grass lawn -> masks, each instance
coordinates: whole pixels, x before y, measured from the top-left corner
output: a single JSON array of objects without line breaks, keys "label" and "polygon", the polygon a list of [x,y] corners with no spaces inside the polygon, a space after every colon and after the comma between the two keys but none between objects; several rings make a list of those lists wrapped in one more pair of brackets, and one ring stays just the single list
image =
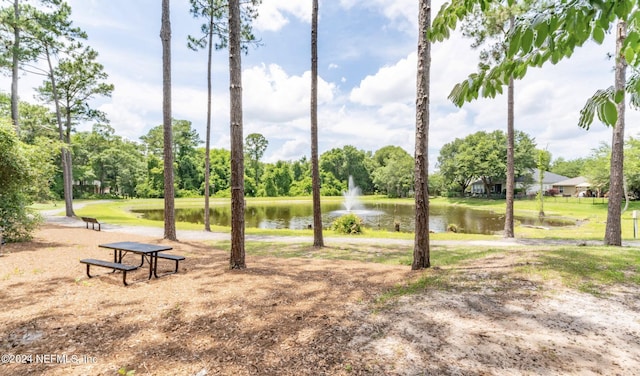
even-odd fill
[{"label": "grass lawn", "polygon": [[[578,226],[553,227],[548,229],[520,226],[517,222],[515,230],[516,237],[557,239],[603,240],[607,214],[607,199],[595,198],[578,198],[546,197],[544,203],[545,217],[574,220]],[[162,227],[163,222],[142,219],[131,210],[148,209],[162,209],[164,205],[163,199],[135,199],[107,201],[75,200],[77,204],[85,205],[75,210],[76,215],[95,217],[105,222],[116,224],[141,226]],[[469,198],[431,198],[430,206],[461,206],[504,214],[505,208],[504,200]],[[268,229],[246,228],[246,233],[256,235],[301,236],[312,236],[313,232],[308,230]],[[633,200],[622,216],[622,236],[624,240],[633,240],[633,222],[631,216],[632,210],[640,210],[640,202]],[[497,235],[489,235],[450,233],[433,233],[430,238],[434,240],[472,240],[495,239]],[[516,200],[514,206],[515,215],[537,218],[539,203],[534,200]],[[288,205],[294,202],[311,202],[310,197],[280,197],[278,198],[247,198],[248,205],[267,202],[273,205]],[[377,238],[413,239],[413,233],[382,231],[367,229],[363,236]],[[364,196],[360,199],[365,202],[393,203],[403,205],[414,205],[413,199],[391,199],[381,196]],[[181,198],[175,200],[175,208],[199,208],[203,206],[203,198]],[[36,204],[35,209],[48,210],[59,208],[62,213],[64,209],[63,201],[46,204]],[[176,228],[184,230],[202,230],[202,224],[178,222]],[[211,198],[210,203],[211,207],[229,205],[229,198]],[[342,197],[322,197],[323,202],[342,201]],[[212,226],[212,231],[229,231],[228,227]],[[326,236],[342,236],[327,229]]]}]

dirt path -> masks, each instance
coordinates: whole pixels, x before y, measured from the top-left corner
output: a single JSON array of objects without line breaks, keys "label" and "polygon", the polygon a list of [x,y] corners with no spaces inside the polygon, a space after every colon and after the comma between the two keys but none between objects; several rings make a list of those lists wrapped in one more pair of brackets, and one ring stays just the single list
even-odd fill
[{"label": "dirt path", "polygon": [[371,363],[377,365],[377,374],[428,375],[640,375],[640,292],[638,288],[620,287],[609,296],[600,298],[555,286],[545,282],[522,278],[512,273],[510,268],[523,261],[520,252],[511,252],[509,256],[479,260],[464,267],[462,273],[451,279],[445,291],[426,291],[421,294],[404,297],[392,307],[377,314],[363,313],[361,317],[363,323],[352,342]]},{"label": "dirt path", "polygon": [[[50,223],[39,230],[33,242],[7,245],[0,261],[0,350],[4,364],[0,364],[1,375],[114,375],[122,366],[138,375],[557,375],[640,375],[640,290],[635,287],[617,286],[598,298],[561,287],[552,280],[540,280],[518,274],[515,267],[527,263],[535,265],[536,251],[522,251],[517,244],[496,255],[452,268],[434,268],[425,272],[412,272],[406,267],[347,261],[298,258],[250,257],[248,270],[228,271],[228,254],[200,240],[183,238],[181,242],[170,242],[148,234],[121,232],[112,227],[100,232],[84,229],[83,222],[64,225]],[[105,258],[105,251],[96,245],[125,239],[172,245],[175,253],[187,256],[178,273],[147,281],[143,270],[130,273],[131,286],[123,287],[119,276],[108,273],[89,279],[78,259],[88,257]],[[376,300],[385,291],[424,276],[440,280],[439,286],[380,305]],[[168,271],[172,264],[160,265]]]}]

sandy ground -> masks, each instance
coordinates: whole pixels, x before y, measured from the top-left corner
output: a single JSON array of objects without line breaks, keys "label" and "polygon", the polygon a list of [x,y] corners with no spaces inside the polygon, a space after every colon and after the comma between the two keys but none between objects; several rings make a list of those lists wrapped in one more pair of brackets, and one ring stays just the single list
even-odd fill
[{"label": "sandy ground", "polygon": [[[514,267],[525,262],[535,263],[536,252],[519,251],[518,244],[505,244],[505,253],[451,268],[434,268],[425,272],[412,272],[405,266],[302,258],[249,257],[247,270],[228,271],[228,253],[216,246],[216,239],[228,238],[224,235],[178,233],[179,243],[160,239],[162,234],[107,225],[104,232],[86,230],[80,221],[53,218],[30,243],[6,245],[0,258],[0,353],[2,357],[0,375],[115,375],[120,368],[135,370],[135,375],[623,375],[640,375],[640,291],[636,287],[616,286],[598,297],[567,289],[551,281],[532,279],[516,274]],[[186,256],[178,273],[147,280],[143,269],[128,276],[131,286],[123,287],[120,274],[111,274],[105,269],[96,269],[99,276],[89,279],[78,259],[90,257],[108,259],[110,253],[97,245],[124,239],[171,245],[174,253]],[[380,305],[375,299],[393,287],[422,276],[448,276],[442,288],[423,291]],[[173,266],[167,261],[160,269],[168,272]]]}]

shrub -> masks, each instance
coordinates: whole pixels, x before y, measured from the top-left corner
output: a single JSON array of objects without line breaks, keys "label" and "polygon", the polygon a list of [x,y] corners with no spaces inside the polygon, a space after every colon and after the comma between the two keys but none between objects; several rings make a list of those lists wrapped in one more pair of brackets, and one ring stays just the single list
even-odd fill
[{"label": "shrub", "polygon": [[334,221],[331,229],[339,233],[348,234],[362,234],[362,221],[359,217],[354,214],[345,214]]},{"label": "shrub", "polygon": [[175,197],[178,198],[196,198],[201,197],[201,196],[197,190],[179,189],[177,189],[175,193]]},{"label": "shrub", "polygon": [[545,192],[545,196],[556,196],[560,194],[559,190],[555,188],[551,188]]},{"label": "shrub", "polygon": [[18,139],[12,126],[6,119],[0,119],[0,227],[3,232],[3,237],[8,241],[25,241],[31,239],[32,233],[42,221],[42,217],[29,207],[40,194],[39,187],[43,186],[48,179],[46,161],[36,157],[40,154],[47,154],[35,147],[21,143]]}]

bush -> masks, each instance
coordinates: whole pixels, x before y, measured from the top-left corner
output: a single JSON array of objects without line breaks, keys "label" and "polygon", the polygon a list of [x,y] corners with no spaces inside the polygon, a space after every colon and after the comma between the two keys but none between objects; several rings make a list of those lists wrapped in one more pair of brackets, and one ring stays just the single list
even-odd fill
[{"label": "bush", "polygon": [[48,171],[45,161],[35,157],[45,153],[19,141],[11,124],[5,119],[0,119],[0,226],[7,241],[23,241],[31,239],[32,233],[42,221],[41,217],[29,207],[39,195],[38,187],[44,186],[48,179],[44,172]]},{"label": "bush", "polygon": [[177,189],[175,192],[175,197],[178,198],[195,198],[202,197],[198,191],[197,190]]},{"label": "bush", "polygon": [[548,190],[543,194],[546,196],[556,196],[560,194],[559,190],[554,188],[552,188]]},{"label": "bush", "polygon": [[229,187],[226,188],[222,190],[219,190],[215,192],[214,197],[219,198],[230,198],[231,196],[231,188]]},{"label": "bush", "polygon": [[153,188],[148,182],[144,182],[137,185],[135,190],[136,192],[136,196],[140,198],[160,198],[161,196],[161,192],[157,189]]},{"label": "bush", "polygon": [[362,234],[362,221],[359,217],[354,214],[345,214],[334,221],[332,225],[332,230],[344,234]]}]

